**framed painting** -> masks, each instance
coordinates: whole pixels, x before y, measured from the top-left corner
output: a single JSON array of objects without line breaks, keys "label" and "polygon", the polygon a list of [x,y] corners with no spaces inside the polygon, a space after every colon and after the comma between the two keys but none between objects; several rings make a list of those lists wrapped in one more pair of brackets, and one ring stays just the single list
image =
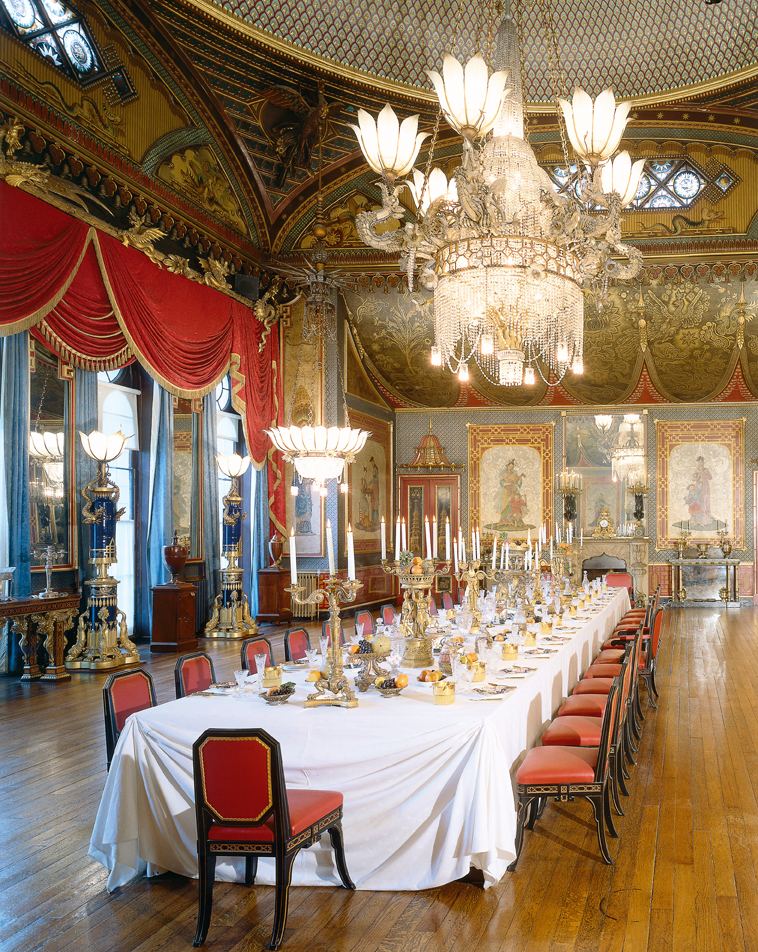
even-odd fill
[{"label": "framed painting", "polygon": [[478,525],[482,534],[497,534],[500,538],[526,539],[529,533],[534,537],[537,529],[544,523],[553,526],[553,423],[541,424],[468,424],[469,506],[470,525]]},{"label": "framed painting", "polygon": [[392,424],[351,409],[350,414],[350,426],[370,431],[368,439],[353,464],[348,467],[348,483],[349,489],[346,499],[346,522],[351,524],[354,535],[354,548],[356,553],[381,553],[380,523],[383,515],[388,526],[387,533],[388,546],[392,546],[392,514],[394,510],[392,495],[393,480],[392,437]]},{"label": "framed painting", "polygon": [[734,548],[744,548],[744,418],[736,420],[712,421],[656,421],[657,459],[657,549],[673,549],[683,530],[688,531],[693,545],[699,543],[719,544],[718,532],[726,530]]}]

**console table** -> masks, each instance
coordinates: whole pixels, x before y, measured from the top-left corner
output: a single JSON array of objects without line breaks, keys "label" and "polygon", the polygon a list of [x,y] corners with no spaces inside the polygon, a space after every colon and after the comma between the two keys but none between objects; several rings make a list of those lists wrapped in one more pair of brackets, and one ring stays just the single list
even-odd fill
[{"label": "console table", "polygon": [[[20,648],[24,658],[24,666],[20,681],[66,681],[72,679],[64,666],[65,632],[73,626],[74,619],[79,613],[80,595],[67,593],[54,598],[31,597],[0,602],[0,623],[11,622],[11,631],[20,638]],[[38,665],[37,652],[40,632],[45,636],[44,647],[50,659],[43,675]]]},{"label": "console table", "polygon": [[[740,559],[718,558],[683,557],[670,559],[670,575],[672,598],[673,604],[724,602],[727,606],[740,607],[739,597],[738,578]],[[721,578],[725,584],[720,587]],[[684,572],[689,566],[690,572]],[[719,568],[724,570],[722,575]]]}]

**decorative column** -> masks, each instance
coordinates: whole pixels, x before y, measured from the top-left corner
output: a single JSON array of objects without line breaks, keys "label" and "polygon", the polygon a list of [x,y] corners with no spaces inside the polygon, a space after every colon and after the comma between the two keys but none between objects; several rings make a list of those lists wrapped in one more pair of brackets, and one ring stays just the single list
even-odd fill
[{"label": "decorative column", "polygon": [[242,512],[242,499],[239,493],[239,479],[248,469],[251,459],[249,455],[242,458],[237,453],[227,457],[220,453],[216,457],[220,471],[232,481],[229,492],[223,497],[222,538],[222,554],[227,561],[227,566],[221,570],[222,591],[215,598],[211,617],[206,626],[204,638],[242,639],[258,633],[257,625],[250,615],[247,598],[242,589],[243,567],[237,563],[241,559],[242,523],[248,514]]},{"label": "decorative column", "polygon": [[89,436],[79,431],[84,450],[97,464],[97,475],[82,491],[82,495],[87,501],[82,511],[83,523],[90,526],[90,554],[89,563],[95,567],[96,577],[85,581],[85,587],[89,589],[86,611],[79,618],[76,642],[66,657],[65,666],[67,670],[109,670],[126,665],[137,664],[140,660],[136,647],[128,637],[126,616],[117,606],[117,591],[118,581],[109,575],[109,567],[117,562],[115,536],[116,524],[126,510],[117,508],[120,493],[118,488],[109,478],[108,463],[120,455],[127,439],[120,431],[109,436],[94,430]]}]

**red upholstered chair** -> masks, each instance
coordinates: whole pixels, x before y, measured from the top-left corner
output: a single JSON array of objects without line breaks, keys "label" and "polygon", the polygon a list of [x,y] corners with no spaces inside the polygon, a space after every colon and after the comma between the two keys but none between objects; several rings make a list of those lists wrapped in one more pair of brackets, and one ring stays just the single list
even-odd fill
[{"label": "red upholstered chair", "polygon": [[454,607],[453,599],[451,593],[445,591],[442,595],[442,605],[444,610],[447,611],[452,610]]},{"label": "red upholstered chair", "polygon": [[429,616],[435,616],[438,614],[438,610],[437,606],[436,601],[433,595],[430,595],[429,602]]},{"label": "red upholstered chair", "polygon": [[103,687],[103,694],[107,763],[107,769],[109,770],[117,743],[127,718],[132,714],[153,707],[157,704],[152,676],[140,668],[134,668],[110,674]]},{"label": "red upholstered chair", "polygon": [[369,611],[364,610],[356,611],[354,622],[356,627],[355,632],[357,635],[357,627],[360,623],[364,625],[363,633],[365,638],[368,634],[373,635],[375,631],[373,617]]},{"label": "red upholstered chair", "polygon": [[[329,619],[323,621],[322,626],[322,637],[327,637],[331,644],[331,627]],[[344,627],[340,622],[340,645],[345,645]]]},{"label": "red upholstered chair", "polygon": [[657,699],[659,695],[655,681],[655,670],[662,632],[663,616],[663,609],[659,609],[652,622],[650,639],[646,641],[639,665],[639,678],[644,682],[650,704],[657,709],[653,694]]},{"label": "red upholstered chair", "polygon": [[215,682],[215,674],[212,660],[207,653],[200,651],[179,658],[176,662],[174,672],[176,697],[181,698],[203,690]]},{"label": "red upholstered chair", "polygon": [[623,587],[627,588],[632,606],[634,605],[633,584],[632,576],[626,572],[609,572],[606,576],[606,584],[610,587]]},{"label": "red upholstered chair", "polygon": [[282,944],[287,918],[288,895],[293,863],[300,849],[312,846],[327,830],[334,850],[337,872],[346,889],[356,889],[347,870],[341,825],[343,797],[339,792],[308,789],[287,789],[285,785],[280,744],[263,729],[232,730],[208,729],[193,744],[193,762],[198,841],[199,885],[199,913],[193,945],[197,947],[205,943],[211,918],[212,898],[217,856],[245,856],[245,883],[254,884],[258,856],[273,856],[276,862],[276,875],[274,923],[268,948],[275,951]]},{"label": "red upholstered chair", "polygon": [[617,836],[613,822],[610,801],[610,747],[619,714],[620,691],[617,679],[610,690],[603,720],[600,743],[597,747],[544,746],[531,749],[516,774],[518,797],[518,812],[515,860],[507,867],[511,871],[515,870],[522,847],[525,828],[532,829],[549,796],[560,797],[561,801],[576,798],[589,799],[593,808],[600,851],[605,864],[614,865],[606,843],[606,823],[611,836]]},{"label": "red upholstered chair", "polygon": [[284,638],[285,661],[294,661],[302,659],[306,657],[306,650],[310,650],[310,641],[308,633],[305,628],[299,627],[286,630]]},{"label": "red upholstered chair", "polygon": [[394,621],[396,612],[394,606],[390,604],[383,604],[380,609],[380,616],[383,622],[387,626],[392,625]]},{"label": "red upholstered chair", "polygon": [[255,655],[265,653],[268,655],[267,666],[274,666],[272,647],[268,639],[258,634],[257,636],[244,640],[241,645],[241,667],[252,673],[256,673]]}]

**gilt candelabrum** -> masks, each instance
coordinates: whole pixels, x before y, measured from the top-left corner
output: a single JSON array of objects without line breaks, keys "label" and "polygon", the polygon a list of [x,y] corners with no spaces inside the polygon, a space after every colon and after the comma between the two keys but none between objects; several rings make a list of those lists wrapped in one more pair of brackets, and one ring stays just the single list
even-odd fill
[{"label": "gilt candelabrum", "polygon": [[249,469],[250,456],[242,458],[236,454],[227,457],[219,453],[216,458],[219,468],[224,475],[231,479],[231,487],[223,498],[222,537],[222,554],[227,561],[226,567],[221,570],[221,591],[215,598],[211,615],[204,632],[204,637],[222,639],[242,639],[258,633],[258,629],[254,619],[250,616],[247,597],[243,592],[243,568],[238,562],[241,558],[242,524],[248,513],[242,513],[242,499],[239,493],[239,478]]},{"label": "gilt candelabrum", "polygon": [[636,521],[635,530],[635,537],[644,537],[644,531],[643,521],[645,516],[644,499],[649,492],[649,488],[643,481],[639,481],[632,484],[627,487],[627,493],[633,496],[635,501],[635,506],[633,514]]},{"label": "gilt candelabrum", "polygon": [[472,616],[472,622],[470,630],[470,634],[476,634],[480,632],[481,613],[478,607],[480,585],[486,578],[485,572],[481,567],[482,563],[480,559],[470,559],[465,562],[459,561],[458,569],[454,574],[458,583],[466,585],[466,597],[469,610]]},{"label": "gilt candelabrum", "polygon": [[421,571],[414,574],[412,565],[397,561],[390,563],[383,559],[382,566],[384,572],[397,578],[403,593],[400,627],[405,639],[405,650],[402,664],[406,667],[417,668],[432,667],[434,662],[432,643],[432,638],[425,634],[430,618],[429,607],[432,596],[431,591],[435,578],[448,573],[450,566],[450,561],[439,562],[434,559],[425,559],[419,567]]},{"label": "gilt candelabrum", "polygon": [[725,558],[729,558],[732,552],[732,542],[728,537],[728,530],[725,528],[716,532],[720,540],[719,547],[720,547]]},{"label": "gilt candelabrum", "polygon": [[127,439],[120,431],[107,437],[96,430],[87,435],[79,431],[84,450],[97,464],[97,476],[81,491],[86,503],[82,510],[82,520],[90,529],[90,551],[89,564],[95,567],[95,577],[84,582],[88,593],[86,610],[79,618],[76,641],[66,656],[65,664],[66,670],[107,670],[140,662],[136,647],[129,638],[125,613],[118,608],[117,597],[118,581],[109,575],[109,568],[117,562],[115,534],[117,524],[126,509],[116,509],[120,494],[118,487],[110,480],[108,463],[120,456]]},{"label": "gilt candelabrum", "polygon": [[329,607],[331,639],[327,654],[326,666],[318,680],[314,684],[315,693],[309,694],[305,702],[305,707],[334,706],[348,708],[358,707],[358,702],[343,669],[342,647],[340,643],[341,620],[340,615],[340,605],[353,602],[362,583],[355,580],[345,580],[331,574],[323,584],[323,588],[316,589],[305,600],[299,597],[305,590],[305,586],[292,586],[285,590],[290,593],[294,602],[300,605],[317,605],[327,601]]},{"label": "gilt candelabrum", "polygon": [[685,551],[688,545],[690,534],[688,531],[682,528],[680,531],[680,536],[676,541],[677,555],[679,559],[684,558]]}]

